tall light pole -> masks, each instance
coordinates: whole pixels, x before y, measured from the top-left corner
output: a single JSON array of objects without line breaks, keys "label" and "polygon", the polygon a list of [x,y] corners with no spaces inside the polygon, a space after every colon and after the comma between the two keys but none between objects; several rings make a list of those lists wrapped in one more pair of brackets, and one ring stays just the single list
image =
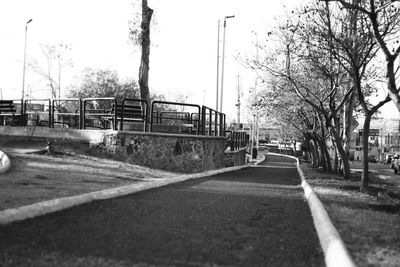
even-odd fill
[{"label": "tall light pole", "polygon": [[254,90],[250,93],[252,93],[251,98],[251,110],[253,118],[252,125],[251,140],[252,138],[251,149],[251,155],[253,158],[253,151],[254,145],[257,151],[258,151],[259,147],[259,113],[256,109],[257,101],[257,87],[258,85],[257,80],[260,79],[262,84],[265,81],[259,77],[256,77],[254,86]]},{"label": "tall light pole", "polygon": [[25,29],[25,36],[24,53],[23,70],[22,93],[22,97],[21,95],[22,100],[24,98],[25,90],[25,79],[26,61],[26,57],[27,39],[27,28],[29,23],[32,22],[32,19],[30,19],[26,22]]},{"label": "tall light pole", "polygon": [[218,24],[217,45],[217,71],[216,88],[216,108],[215,108],[218,112],[219,102],[219,56],[220,38],[220,20],[218,20]]},{"label": "tall light pole", "polygon": [[226,24],[226,20],[230,18],[234,18],[235,16],[233,15],[231,16],[225,16],[224,21],[223,42],[222,59],[221,76],[221,85],[220,108],[220,112],[223,112],[223,94],[224,76],[224,69],[225,51],[225,40]]}]

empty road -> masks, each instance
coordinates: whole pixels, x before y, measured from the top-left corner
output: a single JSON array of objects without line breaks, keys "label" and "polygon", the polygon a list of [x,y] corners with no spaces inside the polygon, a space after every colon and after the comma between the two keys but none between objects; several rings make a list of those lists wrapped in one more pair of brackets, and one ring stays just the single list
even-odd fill
[{"label": "empty road", "polygon": [[141,266],[324,266],[323,254],[314,227],[308,206],[304,199],[294,160],[273,156],[267,156],[267,160],[260,165],[196,180],[189,181],[114,199],[93,202],[48,215],[0,227],[0,266],[130,266],[134,265]]}]

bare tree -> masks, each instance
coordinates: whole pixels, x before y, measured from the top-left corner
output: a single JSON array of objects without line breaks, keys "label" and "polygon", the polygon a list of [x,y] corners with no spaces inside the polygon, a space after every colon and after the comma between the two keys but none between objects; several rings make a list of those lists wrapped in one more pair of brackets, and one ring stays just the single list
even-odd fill
[{"label": "bare tree", "polygon": [[139,71],[139,82],[140,92],[141,98],[146,100],[150,102],[150,95],[148,83],[149,77],[149,67],[150,47],[151,43],[150,39],[151,19],[152,19],[153,11],[148,5],[148,0],[141,0],[141,10],[142,10],[140,27],[141,31],[139,31],[138,26],[138,17],[135,16],[130,23],[130,38],[136,46],[138,43],[141,47],[141,59]]},{"label": "bare tree", "polygon": [[[373,37],[372,30],[369,26],[368,20],[365,14],[356,9],[349,9],[343,18],[350,17],[350,24],[346,26],[345,20],[333,21],[334,18],[330,15],[332,7],[326,2],[325,6],[326,14],[326,24],[330,39],[330,45],[335,51],[334,55],[345,71],[347,71],[352,78],[358,102],[362,109],[365,116],[363,131],[363,169],[360,190],[364,192],[368,190],[368,139],[371,119],[374,114],[386,103],[390,101],[390,97],[386,97],[375,105],[368,103],[368,96],[377,89],[373,87],[375,83],[379,78],[379,70],[370,62],[376,61],[376,55],[378,51],[378,46]],[[338,32],[335,24],[343,25]],[[361,1],[357,0],[353,0],[353,4],[357,5]],[[344,128],[347,132],[350,129]],[[351,112],[349,109],[347,112]]]},{"label": "bare tree", "polygon": [[386,63],[386,82],[388,94],[391,99],[400,112],[400,95],[399,76],[400,64],[399,60],[400,48],[399,35],[400,27],[400,0],[384,0],[380,1],[370,0],[363,1],[345,0],[322,0],[327,2],[332,1],[339,2],[346,10],[355,10],[367,16],[372,33],[384,56]]},{"label": "bare tree", "polygon": [[42,64],[37,60],[32,60],[27,64],[33,71],[41,76],[47,81],[47,85],[50,87],[51,93],[51,98],[60,98],[61,96],[62,86],[61,88],[62,75],[64,68],[68,66],[72,66],[72,59],[65,54],[71,50],[71,46],[62,42],[57,45],[53,45],[47,44],[41,46],[42,53],[46,61]]}]

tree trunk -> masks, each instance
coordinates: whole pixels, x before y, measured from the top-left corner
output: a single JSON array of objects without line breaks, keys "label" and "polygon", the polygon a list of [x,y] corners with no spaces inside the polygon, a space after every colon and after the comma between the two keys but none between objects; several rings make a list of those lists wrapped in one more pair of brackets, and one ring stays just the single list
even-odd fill
[{"label": "tree trunk", "polygon": [[390,58],[386,57],[386,63],[387,68],[386,73],[386,77],[388,92],[389,97],[390,97],[398,110],[400,111],[400,97],[398,91],[398,89],[396,83],[396,78],[393,58]]},{"label": "tree trunk", "polygon": [[313,166],[317,167],[321,164],[320,163],[319,155],[317,142],[313,139],[311,143],[312,143],[312,147],[313,147],[312,151],[313,157]]},{"label": "tree trunk", "polygon": [[337,151],[339,154],[340,155],[343,166],[343,176],[346,180],[350,178],[350,166],[347,154],[345,152],[342,144],[340,138],[339,134],[337,133],[333,127],[330,129],[337,149]]},{"label": "tree trunk", "polygon": [[332,144],[334,148],[334,165],[333,170],[336,174],[337,173],[339,172],[339,162],[337,150],[336,146],[334,142],[332,142]]},{"label": "tree trunk", "polygon": [[320,147],[321,153],[321,163],[324,171],[328,172],[332,172],[332,167],[331,160],[328,149],[327,148],[326,143],[323,139],[319,138],[318,137],[318,142]]},{"label": "tree trunk", "polygon": [[368,142],[370,127],[371,115],[367,113],[365,117],[365,120],[363,128],[363,132],[362,136],[363,140],[362,145],[363,143],[363,166],[361,179],[360,190],[362,192],[368,192],[369,178],[368,168],[369,170],[368,162],[369,142]]},{"label": "tree trunk", "polygon": [[153,11],[152,9],[148,7],[147,0],[142,0],[142,7],[141,38],[141,48],[142,46],[141,62],[139,72],[139,82],[140,92],[141,98],[149,102],[150,104],[150,96],[148,84],[149,70],[150,43],[150,24]]},{"label": "tree trunk", "polygon": [[319,148],[318,151],[318,155],[319,159],[318,166],[321,166],[325,172],[328,170],[327,165],[327,163],[324,151],[323,146],[324,145],[320,138],[319,139],[317,135],[315,138]]},{"label": "tree trunk", "polygon": [[343,127],[344,131],[343,132],[343,144],[344,150],[347,156],[349,157],[350,153],[350,147],[352,128],[353,117],[353,113],[355,102],[355,93],[351,93],[349,97],[349,101],[346,102],[344,106],[344,110],[343,115],[344,113]]}]

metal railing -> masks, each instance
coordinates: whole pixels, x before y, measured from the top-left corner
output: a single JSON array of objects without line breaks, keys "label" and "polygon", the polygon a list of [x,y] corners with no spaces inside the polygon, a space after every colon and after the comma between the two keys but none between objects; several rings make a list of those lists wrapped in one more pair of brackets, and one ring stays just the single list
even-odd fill
[{"label": "metal railing", "polygon": [[[179,133],[186,133],[200,135],[217,136],[222,137],[226,136],[226,119],[225,114],[208,107],[199,105],[175,102],[161,101],[152,101],[150,108],[147,100],[129,98],[123,99],[119,106],[115,97],[106,97],[104,98],[83,98],[33,99],[26,99],[14,100],[15,102],[20,101],[21,124],[25,126],[29,125],[44,126],[52,128],[59,127],[69,127],[81,129],[94,128],[120,130],[124,130],[124,122],[131,121],[144,123],[143,131],[147,131],[152,132],[155,124],[168,128],[168,124],[172,127],[180,129]],[[138,129],[133,124],[133,129]],[[16,102],[14,106],[19,106]]]},{"label": "metal railing", "polygon": [[159,123],[166,123],[164,122],[171,123],[190,123],[190,113],[188,112],[184,112],[166,111],[161,111],[159,114]]},{"label": "metal railing", "polygon": [[202,129],[201,131],[203,135],[216,136],[225,136],[226,126],[226,119],[225,114],[215,110],[206,106],[202,106],[202,121],[201,125]]},{"label": "metal railing", "polygon": [[247,147],[249,142],[249,137],[246,132],[232,132],[231,131],[229,143],[231,152],[232,151],[238,150]]},{"label": "metal railing", "polygon": [[[116,121],[117,109],[112,110],[113,105],[117,107],[117,100],[112,97],[106,97],[104,98],[86,98],[82,99],[83,113],[81,117],[82,123],[82,129],[86,129],[86,127],[98,128],[103,129],[111,129],[115,130],[117,128]],[[91,109],[88,109],[87,106],[89,102],[93,102]],[[89,121],[91,124],[87,125]],[[87,118],[91,116],[91,119]]]},{"label": "metal railing", "polygon": [[79,98],[60,98],[58,99],[53,99],[51,103],[52,103],[51,108],[51,128],[59,127],[63,127],[74,128],[82,129],[82,123],[81,119],[82,115],[82,100]]},{"label": "metal railing", "polygon": [[[162,124],[162,119],[161,114],[162,112],[171,114],[171,113],[175,112],[170,110],[165,110],[167,105],[168,106],[176,106],[186,108],[191,108],[196,110],[195,114],[196,113],[200,113],[201,109],[199,105],[194,104],[180,103],[176,102],[160,101],[153,101],[151,105],[150,127],[149,129],[151,133],[153,130],[153,124],[155,123]],[[195,134],[197,135],[200,133],[199,129],[200,125],[200,121],[198,119],[193,125]],[[154,107],[158,106],[156,105],[162,105],[158,109]],[[174,113],[179,114],[183,113],[183,111],[181,112],[176,112]],[[193,124],[188,121],[189,123],[186,124]],[[153,116],[156,115],[157,117]],[[190,118],[190,116],[187,117]]]},{"label": "metal railing", "polygon": [[[124,100],[123,98],[121,109],[120,126],[120,130],[123,130],[124,119],[125,115],[125,107],[127,102],[139,103],[142,109],[141,119],[143,120],[145,130],[147,129],[148,117],[148,112],[149,106],[148,108],[148,103],[146,100],[142,99],[125,98]],[[117,120],[118,122],[118,117]]]},{"label": "metal railing", "polygon": [[[24,115],[24,120],[23,125],[28,126],[26,125],[41,126],[46,126],[50,128],[52,123],[51,106],[51,99],[24,99],[23,101],[24,105],[23,109]],[[47,116],[47,121],[46,119]]]}]

